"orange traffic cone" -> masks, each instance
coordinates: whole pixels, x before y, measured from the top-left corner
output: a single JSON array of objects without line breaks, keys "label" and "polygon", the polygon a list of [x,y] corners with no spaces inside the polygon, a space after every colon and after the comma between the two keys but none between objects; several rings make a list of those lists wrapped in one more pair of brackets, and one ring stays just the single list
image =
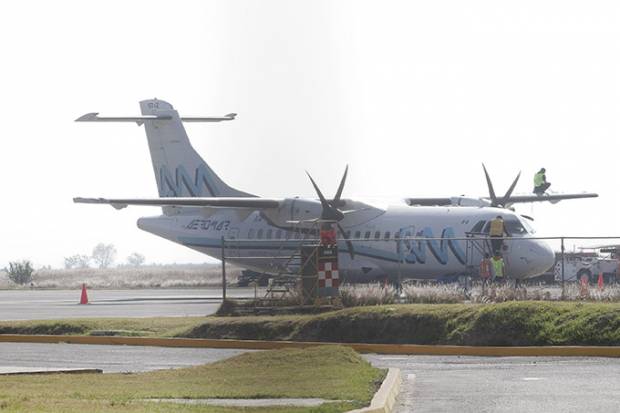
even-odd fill
[{"label": "orange traffic cone", "polygon": [[82,287],[81,295],[80,304],[88,304],[88,298],[86,288],[86,286],[83,282]]},{"label": "orange traffic cone", "polygon": [[598,280],[598,286],[599,290],[602,290],[604,286],[604,281],[603,274],[601,273],[599,273]]}]

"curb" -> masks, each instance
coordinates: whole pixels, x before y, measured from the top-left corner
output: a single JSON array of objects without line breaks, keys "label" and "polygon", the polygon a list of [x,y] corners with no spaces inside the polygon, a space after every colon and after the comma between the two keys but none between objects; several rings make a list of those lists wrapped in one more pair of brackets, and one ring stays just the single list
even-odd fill
[{"label": "curb", "polygon": [[620,357],[620,346],[523,346],[519,347],[477,346],[425,345],[403,344],[381,344],[275,341],[245,340],[217,339],[171,338],[132,337],[120,336],[83,336],[39,335],[0,334],[0,342],[60,343],[106,345],[118,345],[176,347],[211,348],[245,349],[264,350],[284,348],[303,348],[312,346],[333,345],[347,346],[360,353],[368,353],[402,355],[447,355],[470,356],[502,356],[507,357],[516,356],[596,357]]},{"label": "curb", "polygon": [[379,389],[373,397],[369,406],[364,408],[349,411],[346,413],[391,413],[393,409],[400,389],[401,379],[400,370],[397,368],[389,368],[387,375]]}]

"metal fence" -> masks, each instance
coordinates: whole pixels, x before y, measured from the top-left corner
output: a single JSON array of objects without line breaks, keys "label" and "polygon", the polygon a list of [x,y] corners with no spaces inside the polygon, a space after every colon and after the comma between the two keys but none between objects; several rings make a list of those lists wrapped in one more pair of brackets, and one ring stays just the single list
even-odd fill
[{"label": "metal fence", "polygon": [[[341,239],[337,240],[343,254],[350,253],[349,247],[353,245],[353,254],[369,249],[385,252],[396,266],[397,283],[402,283],[401,268],[409,262],[407,254],[428,250],[437,259],[450,255],[462,268],[463,275],[475,276],[481,257],[492,250],[491,244],[492,238],[485,234],[469,233],[464,237],[439,237],[386,235],[377,231],[372,237]],[[620,276],[618,261],[620,254],[620,236],[561,236],[539,237],[534,236],[516,237],[500,238],[509,250],[514,243],[538,241],[547,245],[555,252],[556,256],[553,267],[554,271],[554,280],[561,284],[563,292],[566,283],[580,277],[575,271],[581,270],[590,277],[603,273],[609,282]],[[300,251],[303,246],[319,244],[319,239],[309,231],[307,234],[298,233],[288,238],[251,239],[229,238],[221,237],[221,257],[222,265],[223,297],[226,298],[226,262],[232,262],[242,267],[258,268],[275,276],[293,276],[301,274]]]}]

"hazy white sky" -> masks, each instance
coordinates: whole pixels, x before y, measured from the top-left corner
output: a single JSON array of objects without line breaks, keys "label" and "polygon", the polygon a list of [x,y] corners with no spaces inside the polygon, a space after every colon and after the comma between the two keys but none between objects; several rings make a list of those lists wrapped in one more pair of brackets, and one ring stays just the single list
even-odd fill
[{"label": "hazy white sky", "polygon": [[184,115],[217,115],[239,112],[238,121],[219,124],[188,124],[190,140],[207,161],[230,185],[262,196],[315,196],[304,170],[309,170],[326,193],[334,192],[346,163],[351,166],[345,196],[363,195],[379,197],[485,195],[486,187],[480,164],[484,161],[494,177],[497,192],[503,192],[520,169],[525,174],[516,191],[530,192],[533,172],[544,165],[555,190],[600,192],[600,199],[521,207],[521,212],[534,215],[539,235],[620,235],[620,222],[616,219],[620,120],[620,6],[614,1],[343,1],[148,1],[25,1],[6,3],[0,16],[1,51],[0,86],[4,130],[0,137],[0,169],[4,178],[0,255],[0,267],[12,259],[31,258],[38,265],[62,266],[63,256],[89,252],[98,241],[116,244],[121,261],[134,250],[143,253],[149,262],[203,262],[207,257],[141,231],[134,225],[138,216],[159,214],[156,208],[129,208],[118,212],[109,207],[72,204],[73,196],[157,196],[156,188],[143,129],[130,124],[78,124],[72,120],[91,110],[110,115],[139,114],[138,100],[155,97],[169,101]]}]

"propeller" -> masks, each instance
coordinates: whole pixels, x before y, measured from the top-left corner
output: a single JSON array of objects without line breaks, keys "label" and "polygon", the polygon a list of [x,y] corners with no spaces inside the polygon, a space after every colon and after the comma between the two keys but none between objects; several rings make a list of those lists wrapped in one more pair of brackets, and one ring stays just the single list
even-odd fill
[{"label": "propeller", "polygon": [[346,237],[346,233],[342,226],[338,222],[345,218],[345,213],[338,208],[346,204],[341,199],[342,194],[346,180],[348,171],[348,165],[347,165],[335,195],[333,199],[329,201],[326,199],[316,183],[308,172],[306,172],[318,196],[322,206],[322,213],[321,211],[320,221],[331,222],[335,222],[338,228],[338,229],[345,241],[352,259],[354,258],[354,251],[352,242]]},{"label": "propeller", "polygon": [[482,164],[489,192],[489,196],[491,201],[491,206],[496,207],[507,208],[510,202],[510,198],[516,186],[521,174],[520,171],[507,191],[504,196],[500,199],[496,196],[491,179],[486,168],[484,164]]}]

